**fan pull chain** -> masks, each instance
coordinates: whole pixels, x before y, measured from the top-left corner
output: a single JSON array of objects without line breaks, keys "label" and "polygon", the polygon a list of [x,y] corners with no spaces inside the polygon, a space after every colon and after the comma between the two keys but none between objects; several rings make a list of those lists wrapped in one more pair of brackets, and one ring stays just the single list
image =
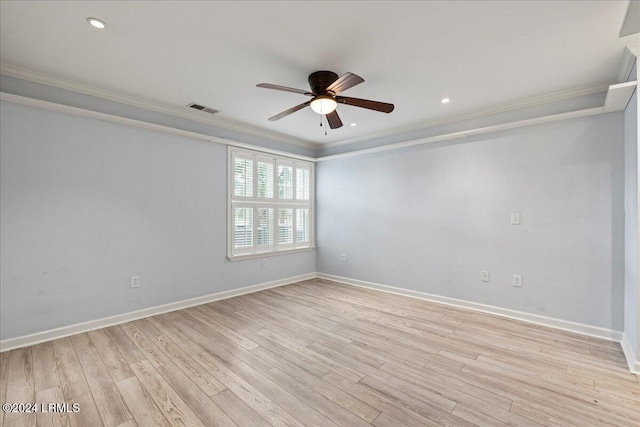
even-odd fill
[{"label": "fan pull chain", "polygon": [[325,137],[327,134],[327,128],[328,122],[326,118],[326,116],[322,116],[325,117],[325,124],[326,122],[325,129]]}]

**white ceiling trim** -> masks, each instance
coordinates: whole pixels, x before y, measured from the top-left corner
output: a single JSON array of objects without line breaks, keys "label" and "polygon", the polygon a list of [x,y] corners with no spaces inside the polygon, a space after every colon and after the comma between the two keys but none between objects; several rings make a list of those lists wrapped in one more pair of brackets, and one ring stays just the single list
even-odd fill
[{"label": "white ceiling trim", "polygon": [[607,93],[603,108],[605,113],[625,110],[637,86],[637,81],[631,81],[629,82],[621,83],[616,85],[612,85]]},{"label": "white ceiling trim", "polygon": [[440,125],[531,107],[581,96],[604,92],[608,89],[609,84],[602,84],[573,88],[514,101],[467,114],[455,116],[446,119],[426,121],[420,123],[394,129],[390,131],[373,134],[365,137],[325,144],[320,144],[267,131],[242,123],[228,121],[222,121],[218,118],[202,116],[206,113],[185,110],[95,87],[51,76],[41,73],[6,64],[0,64],[0,74],[61,89],[96,97],[136,107],[212,125],[309,149],[317,150],[356,143],[382,137],[387,137]]},{"label": "white ceiling trim", "polygon": [[455,122],[477,118],[490,115],[512,111],[525,108],[532,107],[582,96],[605,92],[608,90],[610,83],[603,83],[601,84],[577,87],[527,98],[506,103],[469,113],[439,120],[426,121],[421,123],[399,128],[389,131],[368,136],[363,138],[359,138],[332,143],[322,145],[322,148],[328,148],[356,143],[376,138],[392,136]]},{"label": "white ceiling trim", "polygon": [[414,140],[391,144],[327,156],[316,158],[317,162],[379,152],[425,144],[490,133],[533,125],[564,120],[601,114],[605,111],[603,107],[595,107],[587,109],[545,116],[496,125],[445,134]]},{"label": "white ceiling trim", "polygon": [[327,156],[320,157],[316,159],[317,162],[391,150],[425,144],[484,134],[552,122],[590,116],[624,110],[626,107],[637,85],[637,81],[633,81],[608,86],[607,96],[603,106],[556,114],[538,117],[506,123],[461,131],[408,141],[391,144]]},{"label": "white ceiling trim", "polygon": [[[552,122],[596,115],[616,111],[620,111],[625,108],[633,92],[630,88],[635,88],[638,82],[634,81],[609,86],[607,97],[614,96],[617,102],[611,102],[608,108],[604,106],[539,117],[439,135],[343,153],[314,158],[281,151],[197,133],[109,114],[17,95],[0,92],[0,100],[8,102],[56,111],[143,128],[220,144],[231,145],[304,160],[308,161],[317,162],[397,149],[402,148],[484,134]],[[626,97],[626,102],[621,99]]]},{"label": "white ceiling trim", "polygon": [[271,149],[264,147],[240,142],[175,128],[114,115],[46,101],[3,92],[0,92],[0,101],[39,108],[84,117],[122,124],[159,132],[201,140],[225,145],[229,145],[302,160],[316,162],[315,158],[295,154],[283,151]]},{"label": "white ceiling trim", "polygon": [[149,110],[215,126],[296,146],[314,150],[320,148],[319,144],[256,128],[246,124],[214,117],[198,111],[193,111],[166,105],[87,85],[55,77],[26,69],[5,64],[0,64],[0,74],[9,76],[28,81],[92,96],[127,105]]},{"label": "white ceiling trim", "polygon": [[626,82],[629,78],[631,71],[636,60],[637,53],[632,52],[628,47],[624,49],[623,57],[618,74],[617,78],[619,82]]}]

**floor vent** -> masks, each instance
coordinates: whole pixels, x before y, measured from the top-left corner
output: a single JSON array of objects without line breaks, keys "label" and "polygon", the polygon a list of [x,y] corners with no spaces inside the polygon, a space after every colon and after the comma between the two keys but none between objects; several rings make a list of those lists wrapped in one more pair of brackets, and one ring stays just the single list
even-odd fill
[{"label": "floor vent", "polygon": [[195,103],[190,103],[192,104],[187,105],[187,107],[202,111],[211,114],[215,114],[219,113],[219,110],[215,110],[215,109],[203,106]]}]

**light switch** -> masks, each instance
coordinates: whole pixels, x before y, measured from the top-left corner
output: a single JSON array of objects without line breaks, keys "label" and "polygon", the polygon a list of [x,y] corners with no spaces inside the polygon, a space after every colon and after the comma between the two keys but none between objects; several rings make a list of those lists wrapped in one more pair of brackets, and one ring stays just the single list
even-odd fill
[{"label": "light switch", "polygon": [[511,213],[511,225],[520,225],[520,214],[518,213]]}]

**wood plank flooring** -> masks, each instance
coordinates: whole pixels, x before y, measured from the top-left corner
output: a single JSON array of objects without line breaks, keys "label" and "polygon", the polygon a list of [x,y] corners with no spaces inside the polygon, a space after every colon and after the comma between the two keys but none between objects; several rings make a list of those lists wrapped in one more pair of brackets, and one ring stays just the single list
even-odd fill
[{"label": "wood plank flooring", "polygon": [[0,400],[4,403],[54,402],[80,405],[79,413],[1,413],[0,424],[6,426],[323,426],[640,426],[640,383],[629,373],[619,344],[439,304],[315,279],[110,327],[0,354]]}]

